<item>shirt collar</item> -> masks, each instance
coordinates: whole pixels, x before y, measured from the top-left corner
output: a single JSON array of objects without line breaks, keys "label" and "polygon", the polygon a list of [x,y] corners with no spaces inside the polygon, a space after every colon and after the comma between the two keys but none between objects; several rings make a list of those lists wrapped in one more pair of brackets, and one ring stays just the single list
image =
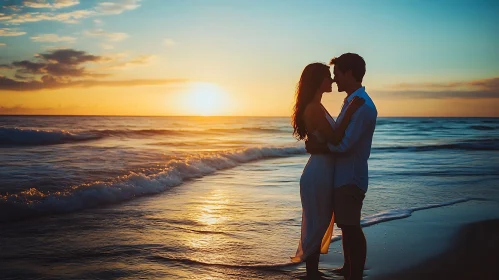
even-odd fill
[{"label": "shirt collar", "polygon": [[350,103],[355,96],[357,96],[361,97],[365,92],[365,87],[363,87],[365,86],[361,87],[355,91],[350,95],[344,100],[348,103]]}]

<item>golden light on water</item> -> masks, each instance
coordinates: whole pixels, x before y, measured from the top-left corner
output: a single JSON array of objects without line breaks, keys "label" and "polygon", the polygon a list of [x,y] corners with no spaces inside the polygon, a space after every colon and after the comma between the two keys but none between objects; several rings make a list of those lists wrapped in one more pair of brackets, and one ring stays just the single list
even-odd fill
[{"label": "golden light on water", "polygon": [[200,208],[200,212],[198,218],[197,217],[198,222],[202,223],[208,226],[215,226],[220,224],[229,219],[226,210],[226,206],[230,201],[219,191],[214,191],[206,200]]}]

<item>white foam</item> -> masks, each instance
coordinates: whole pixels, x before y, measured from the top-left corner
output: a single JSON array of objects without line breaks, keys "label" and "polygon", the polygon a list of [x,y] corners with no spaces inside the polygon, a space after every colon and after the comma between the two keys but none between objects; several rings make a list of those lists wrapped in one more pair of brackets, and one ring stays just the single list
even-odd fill
[{"label": "white foam", "polygon": [[[0,210],[10,212],[9,216],[0,215],[0,221],[11,220],[16,220],[16,214],[26,217],[52,213],[69,212],[122,201],[146,195],[157,194],[181,184],[186,180],[211,174],[219,170],[234,167],[247,162],[266,158],[283,157],[299,154],[304,154],[305,150],[302,146],[294,147],[273,147],[251,148],[241,150],[224,152],[201,156],[193,156],[186,159],[170,161],[165,169],[158,173],[151,175],[132,172],[127,175],[116,178],[110,182],[94,182],[89,184],[74,186],[64,191],[53,193],[44,193],[34,188],[18,194],[13,194],[0,197]],[[8,210],[15,207],[16,211]]]},{"label": "white foam", "polygon": [[[364,218],[361,221],[361,227],[368,227],[376,224],[385,222],[393,220],[406,218],[411,216],[413,212],[428,209],[442,207],[474,200],[473,198],[464,198],[462,199],[454,200],[441,203],[437,203],[429,204],[419,207],[410,208],[404,209],[396,209],[384,211]],[[341,236],[334,236],[331,240],[332,242],[336,241],[341,240]]]}]

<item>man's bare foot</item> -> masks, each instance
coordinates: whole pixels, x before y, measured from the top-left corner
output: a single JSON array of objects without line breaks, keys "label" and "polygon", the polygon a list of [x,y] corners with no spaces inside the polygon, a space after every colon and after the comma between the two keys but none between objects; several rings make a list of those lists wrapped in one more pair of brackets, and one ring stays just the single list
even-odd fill
[{"label": "man's bare foot", "polygon": [[323,277],[327,276],[322,272],[321,271],[317,271],[317,272],[309,274],[308,273],[305,279],[308,280],[313,280],[324,279]]},{"label": "man's bare foot", "polygon": [[346,269],[343,267],[339,268],[337,268],[332,270],[332,273],[342,276],[345,276],[346,274]]}]

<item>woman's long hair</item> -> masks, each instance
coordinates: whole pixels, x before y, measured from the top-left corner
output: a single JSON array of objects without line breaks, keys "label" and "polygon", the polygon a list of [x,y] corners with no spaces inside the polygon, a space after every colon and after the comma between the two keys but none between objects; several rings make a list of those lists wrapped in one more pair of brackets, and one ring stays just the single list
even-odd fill
[{"label": "woman's long hair", "polygon": [[307,132],[303,114],[307,106],[313,99],[325,77],[330,76],[329,66],[321,63],[313,63],[306,66],[303,71],[297,86],[296,93],[296,100],[292,117],[292,124],[294,129],[293,136],[299,140],[305,140],[307,137]]}]

